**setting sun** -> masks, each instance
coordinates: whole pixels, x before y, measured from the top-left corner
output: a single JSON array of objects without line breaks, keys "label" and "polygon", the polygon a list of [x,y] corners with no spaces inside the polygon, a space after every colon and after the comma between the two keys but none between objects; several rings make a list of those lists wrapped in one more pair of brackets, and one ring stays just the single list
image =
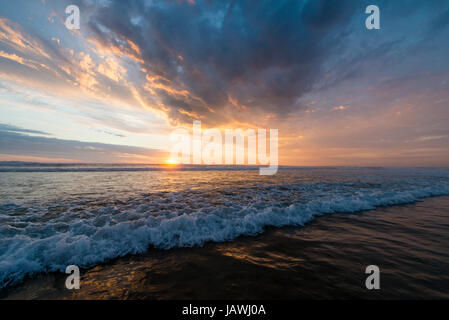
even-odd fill
[{"label": "setting sun", "polygon": [[167,160],[166,160],[165,164],[170,165],[175,165],[179,164],[177,160],[171,158]]}]

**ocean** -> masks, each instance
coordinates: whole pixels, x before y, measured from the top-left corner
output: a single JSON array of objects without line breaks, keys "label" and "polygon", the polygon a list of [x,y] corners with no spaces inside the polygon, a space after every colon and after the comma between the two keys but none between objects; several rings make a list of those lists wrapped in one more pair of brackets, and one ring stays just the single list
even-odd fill
[{"label": "ocean", "polygon": [[[154,252],[171,252],[192,246],[196,254],[207,253],[211,244],[236,244],[245,236],[251,236],[253,245],[264,242],[264,234],[285,228],[306,232],[313,221],[319,216],[335,213],[333,223],[360,220],[357,213],[369,210],[376,212],[394,206],[418,203],[426,198],[449,195],[449,169],[404,168],[310,167],[281,167],[275,176],[260,176],[256,167],[138,165],[109,165],[33,164],[7,163],[0,166],[0,288],[5,290],[40,275],[64,271],[67,265],[76,265],[85,270],[103,266],[120,258],[137,257]],[[293,256],[280,256],[271,263],[274,268],[279,262],[282,268],[295,261]],[[438,228],[447,229],[449,214],[446,208],[441,208]],[[249,256],[235,254],[248,264],[254,263],[254,259]],[[319,233],[323,240],[333,236],[331,229],[327,235],[324,230]],[[437,254],[446,262],[448,252],[443,250]],[[220,274],[220,264],[214,263],[214,273]],[[285,239],[285,248],[295,251]],[[355,260],[361,253],[353,250]],[[282,242],[277,244],[278,249],[283,247]],[[408,224],[406,215],[402,223]],[[393,226],[388,236],[395,232]],[[374,228],[370,234],[376,235]],[[338,256],[334,262],[338,265]],[[371,232],[364,230],[365,235]]]}]

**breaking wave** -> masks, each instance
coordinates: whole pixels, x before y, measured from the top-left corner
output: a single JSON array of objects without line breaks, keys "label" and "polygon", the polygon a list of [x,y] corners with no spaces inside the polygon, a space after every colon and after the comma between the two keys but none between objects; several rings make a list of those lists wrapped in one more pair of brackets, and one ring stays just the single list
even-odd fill
[{"label": "breaking wave", "polygon": [[210,241],[217,242],[229,241],[241,235],[254,235],[263,232],[265,227],[302,226],[318,215],[340,212],[347,213],[373,209],[377,207],[411,203],[427,197],[449,195],[449,181],[446,170],[443,175],[410,179],[397,182],[374,183],[370,182],[329,182],[264,185],[248,188],[236,186],[201,190],[164,191],[140,194],[128,199],[115,199],[96,197],[77,199],[61,199],[58,203],[48,202],[27,204],[7,203],[0,204],[0,288],[19,282],[27,275],[43,272],[64,271],[67,265],[74,264],[85,268],[120,256],[145,252],[150,247],[165,249],[198,246]]}]

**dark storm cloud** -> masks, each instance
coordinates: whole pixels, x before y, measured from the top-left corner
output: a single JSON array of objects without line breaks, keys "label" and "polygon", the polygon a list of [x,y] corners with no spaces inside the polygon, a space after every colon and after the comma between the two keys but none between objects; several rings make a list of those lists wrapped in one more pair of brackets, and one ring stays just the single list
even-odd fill
[{"label": "dark storm cloud", "polygon": [[300,107],[296,101],[312,89],[316,81],[323,76],[322,63],[332,54],[346,35],[346,28],[353,14],[361,9],[351,1],[338,0],[287,1],[197,1],[193,4],[187,1],[130,1],[112,0],[98,2],[94,8],[83,2],[81,9],[95,12],[89,16],[89,27],[95,38],[105,46],[123,47],[124,39],[130,40],[140,48],[145,68],[150,76],[160,76],[170,83],[171,88],[189,91],[189,97],[176,95],[160,89],[158,93],[172,120],[187,120],[186,113],[180,113],[179,109],[199,115],[212,122],[224,121],[222,111],[227,107],[239,111],[230,102],[230,97],[238,104],[252,110],[285,115]]},{"label": "dark storm cloud", "polygon": [[[435,70],[441,69],[441,53],[447,49],[447,40],[440,35],[447,33],[449,4],[441,2],[436,4],[425,1],[375,1],[381,9],[382,30],[368,31],[365,27],[365,9],[372,1],[328,0],[227,1],[87,0],[68,0],[64,2],[52,0],[52,9],[63,13],[65,4],[76,4],[80,7],[82,21],[81,34],[94,52],[108,50],[130,63],[121,61],[126,68],[126,77],[111,80],[104,74],[99,73],[99,66],[82,69],[79,59],[89,54],[100,64],[102,57],[95,57],[89,49],[74,58],[61,49],[58,42],[42,39],[38,41],[57,63],[56,72],[66,79],[57,83],[80,83],[99,94],[108,94],[136,106],[162,110],[173,123],[184,123],[196,118],[213,125],[236,121],[255,122],[265,117],[284,120],[293,112],[306,109],[305,97],[321,95],[320,91],[351,81],[351,87],[367,77],[382,79],[394,77],[401,79],[418,77],[420,68],[428,72],[433,62]],[[41,70],[37,73],[28,68],[40,81],[54,77],[52,73]],[[84,81],[86,73],[95,82]]]}]

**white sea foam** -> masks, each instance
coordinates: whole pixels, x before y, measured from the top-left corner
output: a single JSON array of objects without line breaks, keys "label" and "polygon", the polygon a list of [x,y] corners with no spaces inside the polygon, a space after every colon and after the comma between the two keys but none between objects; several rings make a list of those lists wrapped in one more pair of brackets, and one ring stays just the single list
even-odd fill
[{"label": "white sea foam", "polygon": [[249,188],[234,186],[210,190],[187,190],[168,192],[156,192],[137,195],[131,199],[116,201],[95,198],[71,199],[61,199],[59,203],[50,202],[26,204],[4,203],[0,206],[0,287],[16,283],[28,275],[41,272],[64,271],[67,265],[74,264],[85,268],[107,260],[129,254],[141,253],[152,247],[163,249],[198,246],[210,241],[219,242],[231,240],[241,235],[252,235],[260,233],[268,226],[301,226],[318,215],[339,212],[354,212],[373,209],[377,207],[410,203],[426,197],[449,195],[449,184],[446,171],[442,174],[403,179],[399,181],[379,183],[367,182],[350,182],[289,183],[270,185],[261,185]]}]

